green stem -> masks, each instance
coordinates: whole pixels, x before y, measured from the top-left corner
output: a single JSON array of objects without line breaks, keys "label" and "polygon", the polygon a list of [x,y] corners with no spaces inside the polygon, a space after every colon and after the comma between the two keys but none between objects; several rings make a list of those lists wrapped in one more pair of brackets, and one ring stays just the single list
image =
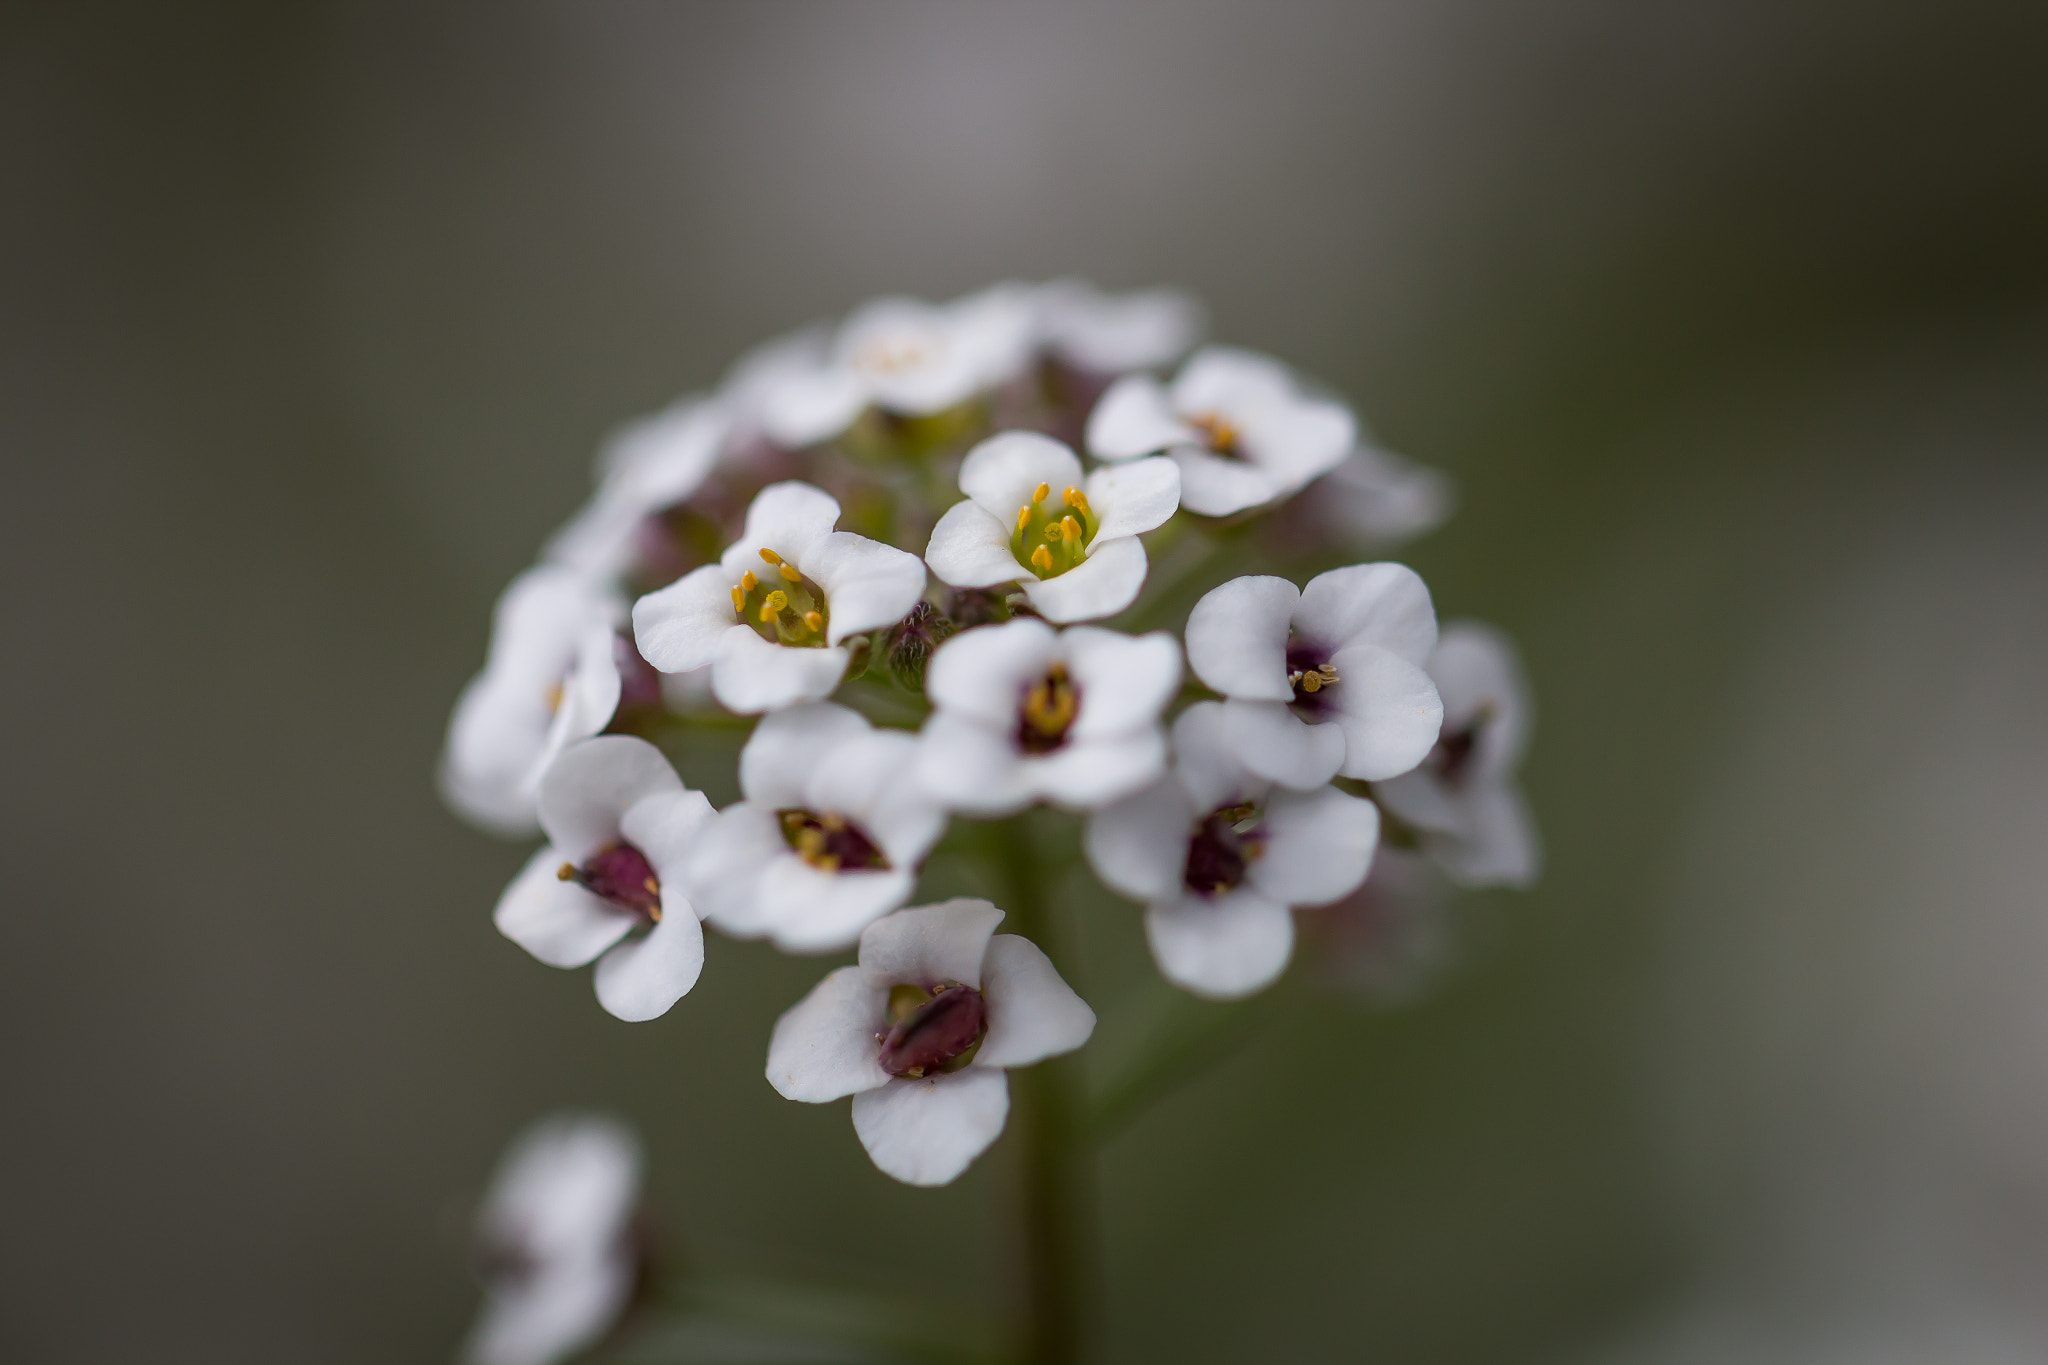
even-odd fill
[{"label": "green stem", "polygon": [[[1083,1357],[1084,1287],[1091,1282],[1093,1236],[1087,1212],[1093,1205],[1081,1140],[1074,1057],[1056,1058],[1012,1074],[1020,1103],[1017,1118],[1022,1138],[1022,1211],[1027,1310],[1026,1331],[1020,1358],[1024,1365],[1070,1365]],[[1009,886],[1008,925],[1059,962],[1061,953],[1027,813],[1008,821],[1001,831],[1003,863]]]}]

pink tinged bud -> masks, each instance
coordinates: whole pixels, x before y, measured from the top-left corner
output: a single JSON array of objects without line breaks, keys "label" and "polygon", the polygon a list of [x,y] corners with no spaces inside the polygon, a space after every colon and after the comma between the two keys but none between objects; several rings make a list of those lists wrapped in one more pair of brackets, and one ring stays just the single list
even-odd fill
[{"label": "pink tinged bud", "polygon": [[561,881],[574,881],[592,894],[658,922],[661,917],[661,902],[658,878],[644,854],[630,844],[620,843],[602,850],[579,866],[565,862],[557,873]]},{"label": "pink tinged bud", "polygon": [[890,1002],[896,1021],[881,1039],[880,1066],[894,1076],[916,1078],[937,1071],[956,1071],[970,1062],[986,1030],[986,1007],[980,991],[955,983],[944,983],[927,999],[918,1002],[919,989],[898,987]]}]

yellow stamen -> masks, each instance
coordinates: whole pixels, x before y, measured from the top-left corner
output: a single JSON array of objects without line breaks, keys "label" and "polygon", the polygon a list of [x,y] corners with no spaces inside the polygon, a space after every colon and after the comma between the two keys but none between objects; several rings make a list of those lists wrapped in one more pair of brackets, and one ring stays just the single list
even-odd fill
[{"label": "yellow stamen", "polygon": [[780,588],[769,593],[764,600],[764,609],[771,611],[778,614],[787,608],[789,600],[787,594]]},{"label": "yellow stamen", "polygon": [[1063,490],[1062,496],[1066,505],[1073,510],[1085,513],[1090,510],[1086,496],[1080,488],[1070,486]]},{"label": "yellow stamen", "polygon": [[779,617],[777,612],[772,606],[765,604],[758,610],[758,619],[763,625],[772,623]]},{"label": "yellow stamen", "polygon": [[1063,518],[1060,524],[1060,530],[1064,539],[1068,541],[1078,541],[1082,534],[1080,525],[1074,517],[1070,515]]},{"label": "yellow stamen", "polygon": [[823,629],[825,624],[825,617],[817,611],[811,611],[804,614],[803,619],[806,626],[813,631],[819,631]]},{"label": "yellow stamen", "polygon": [[559,868],[557,874],[558,879],[565,882],[576,880],[577,868],[573,863],[564,862]]},{"label": "yellow stamen", "polygon": [[750,593],[754,591],[759,584],[759,580],[753,572],[751,570],[743,572],[740,584],[743,591]]},{"label": "yellow stamen", "polygon": [[1047,546],[1041,544],[1033,550],[1030,559],[1031,565],[1036,569],[1042,571],[1049,571],[1052,567],[1053,562],[1051,554]]},{"label": "yellow stamen", "polygon": [[801,579],[802,575],[795,567],[787,563],[779,565],[779,572],[782,578],[791,583],[798,583]]},{"label": "yellow stamen", "polygon": [[1041,503],[1049,497],[1051,492],[1050,485],[1042,482],[1035,491],[1032,499],[1034,504]]},{"label": "yellow stamen", "polygon": [[1027,528],[1032,512],[1031,505],[1021,506],[1017,515],[1017,530],[1020,532]]},{"label": "yellow stamen", "polygon": [[734,586],[731,591],[732,600],[736,613],[743,613],[745,609],[745,592],[738,586]]},{"label": "yellow stamen", "polygon": [[774,550],[763,547],[758,552],[761,558],[770,565],[778,565],[782,564],[782,558]]}]

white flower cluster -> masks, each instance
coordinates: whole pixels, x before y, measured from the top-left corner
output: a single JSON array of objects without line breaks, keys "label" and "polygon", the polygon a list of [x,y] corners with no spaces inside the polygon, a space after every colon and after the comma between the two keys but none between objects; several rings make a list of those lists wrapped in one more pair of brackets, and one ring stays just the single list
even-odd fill
[{"label": "white flower cluster", "polygon": [[[655,1019],[692,988],[705,964],[703,924],[797,954],[857,952],[775,1025],[766,1074],[780,1094],[813,1104],[852,1095],[854,1129],[880,1169],[913,1185],[949,1182],[998,1136],[1008,1108],[1004,1071],[1081,1047],[1095,1017],[1028,938],[994,932],[1006,913],[982,899],[912,907],[922,866],[955,817],[1002,817],[1043,805],[1083,815],[1085,861],[1106,886],[1141,903],[1152,954],[1166,979],[1205,998],[1242,997],[1275,981],[1294,953],[1293,911],[1358,893],[1383,837],[1398,836],[1468,883],[1523,881],[1534,871],[1534,843],[1513,780],[1527,727],[1520,678],[1500,637],[1472,628],[1442,634],[1423,580],[1398,563],[1360,563],[1308,577],[1238,576],[1199,598],[1180,637],[1163,627],[1219,564],[1324,564],[1434,525],[1448,503],[1441,479],[1364,444],[1351,410],[1265,356],[1211,346],[1160,378],[1196,342],[1200,310],[1170,291],[1111,296],[1068,282],[1000,286],[942,306],[891,298],[760,348],[719,387],[619,433],[602,453],[596,492],[499,602],[487,665],[457,705],[442,766],[451,805],[489,830],[547,838],[498,903],[497,927],[546,964],[595,967],[598,1000],[622,1020]],[[738,800],[717,811],[670,766],[711,716],[758,717],[739,757]]]}]

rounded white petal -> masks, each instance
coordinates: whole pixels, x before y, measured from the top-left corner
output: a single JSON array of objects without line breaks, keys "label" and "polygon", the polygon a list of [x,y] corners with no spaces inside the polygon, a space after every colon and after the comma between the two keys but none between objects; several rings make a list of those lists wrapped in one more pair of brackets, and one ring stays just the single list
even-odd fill
[{"label": "rounded white petal", "polygon": [[740,568],[759,568],[759,549],[772,549],[785,559],[798,563],[820,539],[831,533],[841,512],[838,502],[821,489],[800,481],[786,481],[763,488],[750,503],[742,535],[723,555],[735,579]]},{"label": "rounded white petal", "polygon": [[953,712],[939,711],[930,716],[921,730],[916,772],[919,785],[936,801],[947,808],[991,815],[1012,812],[1028,804],[1033,794],[1031,769],[1013,739],[1014,720],[1010,730],[1001,730]]},{"label": "rounded white petal", "polygon": [[1526,887],[1535,881],[1541,868],[1541,849],[1533,821],[1520,791],[1506,784],[1485,786],[1467,796],[1468,814],[1464,831],[1453,837],[1425,836],[1424,847],[1453,880],[1467,887],[1505,886]]},{"label": "rounded white petal", "polygon": [[637,802],[653,795],[683,791],[682,783],[659,750],[647,741],[625,735],[602,735],[566,747],[542,780],[539,796],[539,820],[554,844],[576,863],[620,839],[624,813]]},{"label": "rounded white petal", "polygon": [[1190,896],[1152,906],[1146,913],[1146,935],[1155,961],[1165,979],[1199,996],[1212,999],[1237,999],[1262,989],[1280,976],[1292,954],[1294,931],[1289,909],[1246,887],[1213,899]]},{"label": "rounded white petal", "polygon": [[595,969],[595,991],[602,1006],[612,1015],[627,1022],[643,1022],[662,1016],[695,985],[703,966],[705,951],[701,923],[686,899],[663,892],[663,917],[646,935],[620,943],[603,955]]},{"label": "rounded white petal", "polygon": [[1226,516],[1271,502],[1283,492],[1280,481],[1263,466],[1215,454],[1203,447],[1182,444],[1168,452],[1182,473],[1180,505],[1193,513],[1213,517]]},{"label": "rounded white petal", "polygon": [[618,637],[610,622],[592,622],[577,639],[575,663],[562,685],[562,693],[549,734],[549,747],[544,760],[550,764],[562,744],[599,734],[614,717],[623,688],[617,662]]},{"label": "rounded white petal", "polygon": [[1014,282],[1002,282],[947,304],[944,312],[954,344],[969,358],[981,387],[994,387],[1018,377],[1030,363],[1037,337],[1038,305],[1034,288]]},{"label": "rounded white petal", "polygon": [[538,851],[501,895],[492,918],[499,931],[548,966],[575,967],[590,962],[634,928],[640,917],[559,878],[558,869],[570,859],[552,845]]},{"label": "rounded white petal", "polygon": [[1171,733],[1175,775],[1197,814],[1206,814],[1221,807],[1262,798],[1268,781],[1252,770],[1239,755],[1231,739],[1230,703],[1204,701],[1193,704],[1176,719]]},{"label": "rounded white petal", "polygon": [[680,673],[712,663],[725,632],[735,624],[731,577],[719,563],[701,566],[668,586],[637,599],[632,610],[633,637],[641,654],[654,668],[665,673]]},{"label": "rounded white petal", "polygon": [[786,1098],[806,1103],[822,1103],[886,1085],[891,1078],[879,1065],[877,1035],[886,1030],[886,989],[871,985],[858,966],[844,966],[831,971],[813,990],[777,1020],[771,1038],[765,1075],[775,1090]]},{"label": "rounded white petal", "polygon": [[632,1130],[618,1120],[601,1115],[568,1113],[552,1116],[533,1125],[512,1144],[493,1174],[490,1190],[478,1219],[479,1233],[492,1242],[516,1245],[545,1263],[592,1258],[612,1249],[626,1229],[638,1202],[642,1155]]},{"label": "rounded white petal", "polygon": [[1083,852],[1098,877],[1113,889],[1140,902],[1171,898],[1183,882],[1191,831],[1197,812],[1178,782],[1161,780],[1126,798],[1093,812],[1084,827]]},{"label": "rounded white petal", "polygon": [[990,940],[983,964],[982,989],[987,1010],[987,1033],[971,1064],[976,1067],[1022,1067],[1078,1048],[1090,1038],[1097,1020],[1093,1011],[1062,978],[1046,954],[1027,939],[1014,935],[996,935]]},{"label": "rounded white petal", "polygon": [[1033,794],[1067,810],[1086,810],[1120,799],[1149,784],[1166,769],[1166,741],[1158,727],[1148,728],[1097,739],[1075,739],[1046,755],[1023,760],[1024,776]]},{"label": "rounded white petal", "polygon": [[1455,502],[1454,486],[1445,474],[1369,446],[1361,446],[1315,484],[1313,496],[1306,500],[1314,516],[1341,538],[1356,542],[1385,544],[1407,540],[1439,527],[1449,518]]},{"label": "rounded white petal", "polygon": [[1133,636],[1101,628],[1082,626],[1064,631],[1059,639],[1074,683],[1082,698],[1070,735],[1077,740],[1120,734],[1153,723],[1180,688],[1180,646],[1170,633],[1156,632]]},{"label": "rounded white petal", "polygon": [[1328,787],[1312,792],[1274,794],[1265,806],[1261,824],[1267,840],[1262,855],[1250,864],[1249,881],[1268,897],[1288,905],[1324,905],[1350,894],[1364,881],[1378,844],[1379,812],[1372,802]]},{"label": "rounded white petal", "polygon": [[986,900],[965,897],[897,912],[868,926],[860,936],[859,963],[870,984],[884,991],[894,984],[916,984],[927,988],[949,981],[980,988],[982,964],[990,938],[1005,914]]},{"label": "rounded white petal", "polygon": [[739,787],[748,800],[781,809],[807,805],[809,785],[825,756],[836,747],[874,733],[871,724],[857,712],[838,704],[821,702],[793,706],[765,717],[749,736],[739,756]]},{"label": "rounded white petal", "polygon": [[691,789],[656,794],[637,801],[624,812],[620,822],[623,838],[641,851],[656,872],[665,908],[672,887],[678,903],[687,904],[689,862],[697,846],[716,820],[716,813],[703,793]]},{"label": "rounded white petal", "polygon": [[1100,522],[1092,547],[1120,537],[1140,534],[1157,528],[1171,518],[1179,504],[1180,469],[1173,461],[1162,456],[1143,458],[1122,464],[1102,467],[1088,476],[1084,491]]},{"label": "rounded white petal", "polygon": [[852,1107],[853,1126],[878,1169],[903,1183],[926,1187],[944,1185],[958,1177],[1001,1133],[1008,1111],[1007,1078],[1001,1069],[971,1066],[959,1072],[920,1079],[894,1078],[884,1087],[856,1095]]},{"label": "rounded white petal", "polygon": [[717,700],[728,709],[741,714],[756,714],[828,697],[844,677],[849,657],[845,647],[798,647],[770,643],[748,626],[730,626],[712,663],[712,691]]},{"label": "rounded white petal", "polygon": [[1339,725],[1328,723],[1310,724],[1294,714],[1287,705],[1277,702],[1232,699],[1226,702],[1223,728],[1232,752],[1247,769],[1268,781],[1303,790],[1322,786],[1338,773],[1346,757],[1346,735]]},{"label": "rounded white petal", "polygon": [[821,752],[806,781],[799,804],[815,811],[837,812],[856,823],[896,867],[911,866],[921,859],[943,830],[945,815],[917,780],[914,770],[919,751],[919,739],[901,730],[863,732]]},{"label": "rounded white petal", "polygon": [[1268,356],[1241,348],[1211,345],[1204,348],[1189,359],[1174,382],[1171,396],[1175,409],[1182,414],[1220,413],[1233,414],[1247,406],[1292,399],[1298,391],[1293,375],[1284,364]]},{"label": "rounded white petal", "polygon": [[772,807],[743,800],[718,813],[712,826],[695,843],[685,866],[685,880],[690,899],[701,918],[733,937],[752,938],[766,936],[773,927],[759,893],[764,870],[781,859],[794,859]]},{"label": "rounded white petal", "polygon": [[1420,764],[1434,746],[1441,730],[1442,706],[1434,683],[1420,667],[1385,649],[1366,643],[1339,649],[1332,658],[1340,679],[1333,691],[1335,702],[1334,723],[1345,732],[1346,753],[1341,776],[1376,782],[1406,772]]},{"label": "rounded white petal", "polygon": [[1088,556],[1080,564],[1044,581],[1029,572],[1020,572],[1018,580],[1033,608],[1050,621],[1064,623],[1098,619],[1118,613],[1134,601],[1143,584],[1148,566],[1147,555],[1140,541],[1134,536],[1092,543]]},{"label": "rounded white petal", "polygon": [[990,587],[1032,577],[1029,570],[1019,564],[1010,545],[1010,527],[971,499],[964,499],[945,511],[934,527],[924,558],[932,573],[952,587]]},{"label": "rounded white petal", "polygon": [[829,607],[828,643],[835,646],[849,636],[895,624],[907,615],[923,596],[927,581],[925,563],[916,555],[849,532],[833,532],[817,540],[798,560],[799,569],[824,589]]},{"label": "rounded white petal", "polygon": [[1386,809],[1405,823],[1426,831],[1455,834],[1464,830],[1468,823],[1466,793],[1445,782],[1432,764],[1424,763],[1394,777],[1376,782],[1373,789],[1374,796]]},{"label": "rounded white petal", "polygon": [[800,449],[835,437],[846,430],[869,404],[869,390],[860,376],[840,366],[820,365],[808,368],[792,368],[759,388],[754,399],[753,417],[763,433],[776,444],[787,449]]},{"label": "rounded white petal", "polygon": [[1302,594],[1286,579],[1270,576],[1245,576],[1229,581],[1210,591],[1192,608],[1185,631],[1188,666],[1205,685],[1228,696],[1287,702],[1293,699],[1286,660],[1291,619]]},{"label": "rounded white petal", "polygon": [[1079,458],[1065,444],[1040,433],[1010,430],[991,437],[974,447],[964,459],[959,472],[959,488],[973,501],[1008,526],[1014,524],[1019,509],[1032,504],[1034,492],[1042,484],[1050,487],[1050,497],[1064,507],[1063,489],[1081,484],[1083,471]]},{"label": "rounded white petal", "polygon": [[615,1322],[629,1299],[635,1276],[632,1258],[626,1252],[614,1251],[552,1267],[526,1280],[492,1288],[478,1320],[460,1350],[464,1365],[556,1365],[595,1344]]},{"label": "rounded white petal", "polygon": [[1099,374],[1114,374],[1166,364],[1179,356],[1199,337],[1205,323],[1200,302],[1175,289],[1156,289],[1113,295],[1103,294],[1082,280],[1059,280],[1038,290],[1041,333],[1052,352],[1076,368]]},{"label": "rounded white petal", "polygon": [[807,954],[837,952],[853,946],[865,928],[904,903],[914,889],[914,873],[908,869],[823,871],[792,855],[773,859],[762,871],[756,892],[774,944],[788,953]]},{"label": "rounded white petal", "polygon": [[1244,456],[1261,467],[1273,482],[1277,496],[1291,493],[1342,464],[1356,445],[1357,421],[1349,409],[1337,403],[1320,400],[1297,400],[1255,405],[1241,414],[1240,447]]},{"label": "rounded white petal", "polygon": [[1015,726],[1018,706],[1026,689],[1045,675],[1059,653],[1058,636],[1043,622],[1022,617],[997,625],[979,627],[954,635],[932,654],[926,676],[926,694],[937,709],[972,717],[1006,730]]},{"label": "rounded white petal", "polygon": [[1150,375],[1128,375],[1110,386],[1090,413],[1084,435],[1088,451],[1098,459],[1116,461],[1147,455],[1196,439],[1196,434],[1177,417],[1165,389]]},{"label": "rounded white petal", "polygon": [[1438,641],[1437,623],[1428,588],[1419,575],[1404,565],[1389,562],[1349,566],[1320,574],[1305,587],[1293,622],[1302,635],[1334,649],[1356,643],[1373,644],[1417,665],[1426,665]]},{"label": "rounded white petal", "polygon": [[1514,644],[1503,632],[1478,622],[1460,621],[1446,625],[1426,665],[1444,701],[1444,728],[1448,733],[1477,725],[1476,745],[1465,768],[1469,780],[1503,777],[1515,771],[1526,748],[1532,712],[1526,680]]}]

